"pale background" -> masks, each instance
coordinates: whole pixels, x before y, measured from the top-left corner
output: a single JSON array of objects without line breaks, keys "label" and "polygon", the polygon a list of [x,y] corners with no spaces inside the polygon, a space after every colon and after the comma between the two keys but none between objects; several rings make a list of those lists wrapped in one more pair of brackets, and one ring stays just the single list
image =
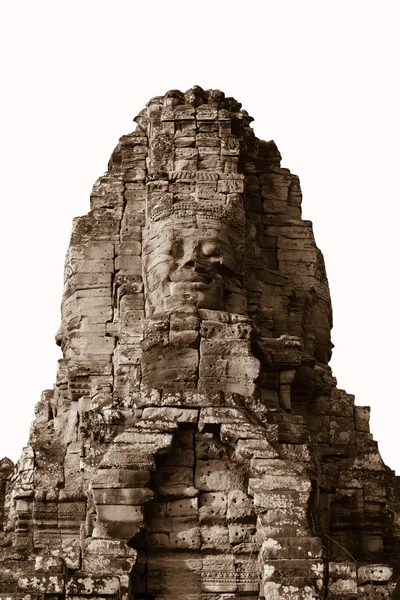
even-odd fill
[{"label": "pale background", "polygon": [[334,309],[334,356],[331,363],[340,387],[356,395],[357,403],[372,406],[372,430],[386,462],[400,473],[398,446],[399,400],[399,276],[398,261],[400,130],[398,2],[384,1],[302,1],[266,0],[240,2],[219,0],[130,2],[90,0],[4,1],[0,5],[1,91],[0,95],[1,193],[1,356],[0,455],[17,460],[27,439],[34,406],[42,390],[53,386],[60,351],[53,342],[58,327],[65,251],[68,246],[72,217],[88,212],[91,186],[103,172],[119,136],[133,130],[132,119],[151,97],[175,88],[184,91],[196,83],[205,89],[218,88],[235,97],[255,119],[254,128],[258,138],[275,140],[283,157],[283,166],[300,175],[304,197],[303,217],[313,220],[316,239],[325,256]]}]

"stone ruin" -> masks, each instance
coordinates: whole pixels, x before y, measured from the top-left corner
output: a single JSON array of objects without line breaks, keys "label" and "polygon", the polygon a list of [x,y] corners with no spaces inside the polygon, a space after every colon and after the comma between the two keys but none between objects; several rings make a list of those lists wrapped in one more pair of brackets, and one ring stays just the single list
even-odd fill
[{"label": "stone ruin", "polygon": [[330,368],[332,312],[323,256],[315,244],[311,222],[302,220],[299,178],[280,166],[280,154],[274,142],[258,140],[250,126],[252,119],[238,102],[219,91],[195,87],[184,93],[175,90],[151,100],[136,118],[136,131],[122,137],[112,154],[106,174],[94,184],[89,215],[75,219],[66,261],[61,326],[56,339],[62,350],[55,387],[42,393],[26,449],[15,467],[9,459],[0,460],[0,600],[218,600],[390,598],[400,567],[400,487],[394,473],[384,464],[369,429],[369,408],[354,405],[354,397],[337,388]]}]

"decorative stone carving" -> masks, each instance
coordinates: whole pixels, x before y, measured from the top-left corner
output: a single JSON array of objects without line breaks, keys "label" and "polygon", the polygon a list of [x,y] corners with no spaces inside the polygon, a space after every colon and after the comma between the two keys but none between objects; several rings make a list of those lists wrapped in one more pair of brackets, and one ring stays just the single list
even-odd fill
[{"label": "decorative stone carving", "polygon": [[184,93],[174,90],[152,99],[135,119],[137,130],[121,138],[111,157],[107,173],[94,184],[89,215],[75,219],[66,261],[61,325],[56,340],[63,352],[54,389],[44,392],[37,406],[29,442],[16,466],[4,458],[0,463],[0,600],[45,598],[150,600],[285,599],[389,597],[399,570],[399,487],[396,477],[383,463],[369,429],[369,409],[354,405],[354,398],[337,388],[330,369],[332,313],[323,257],[315,244],[311,222],[302,220],[299,178],[280,166],[280,155],[274,142],[259,141],[250,126],[252,119],[237,101],[218,91],[195,87]]}]

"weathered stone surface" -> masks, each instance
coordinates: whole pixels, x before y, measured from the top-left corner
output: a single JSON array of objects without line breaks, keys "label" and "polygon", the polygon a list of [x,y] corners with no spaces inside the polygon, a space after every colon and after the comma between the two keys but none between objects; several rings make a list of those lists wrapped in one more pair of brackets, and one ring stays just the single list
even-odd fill
[{"label": "weathered stone surface", "polygon": [[159,600],[284,599],[389,598],[399,571],[400,533],[399,482],[384,464],[369,429],[369,408],[354,405],[354,397],[337,388],[330,369],[332,312],[323,258],[315,243],[311,222],[302,220],[299,178],[280,166],[280,154],[274,142],[259,141],[250,125],[252,119],[233,98],[226,98],[222,92],[195,87],[184,93],[175,90],[151,99],[135,119],[137,130],[121,138],[111,157],[107,173],[94,184],[88,215],[75,219],[66,261],[61,326],[55,338],[63,352],[54,389],[45,391],[37,405],[30,438],[16,466],[7,459],[0,460],[0,599],[41,598]]}]

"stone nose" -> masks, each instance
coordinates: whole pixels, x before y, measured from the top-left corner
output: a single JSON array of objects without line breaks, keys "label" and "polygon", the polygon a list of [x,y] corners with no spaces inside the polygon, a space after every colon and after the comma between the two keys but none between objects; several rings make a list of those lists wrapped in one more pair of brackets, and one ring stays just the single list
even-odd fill
[{"label": "stone nose", "polygon": [[61,324],[55,336],[56,345],[57,345],[62,348],[62,344],[64,339],[64,333],[62,324]]},{"label": "stone nose", "polygon": [[184,268],[195,268],[196,264],[196,262],[193,258],[193,260],[189,260],[184,263]]},{"label": "stone nose", "polygon": [[196,269],[199,263],[199,248],[197,244],[190,243],[185,246],[183,255],[181,263],[182,267],[186,269]]}]

